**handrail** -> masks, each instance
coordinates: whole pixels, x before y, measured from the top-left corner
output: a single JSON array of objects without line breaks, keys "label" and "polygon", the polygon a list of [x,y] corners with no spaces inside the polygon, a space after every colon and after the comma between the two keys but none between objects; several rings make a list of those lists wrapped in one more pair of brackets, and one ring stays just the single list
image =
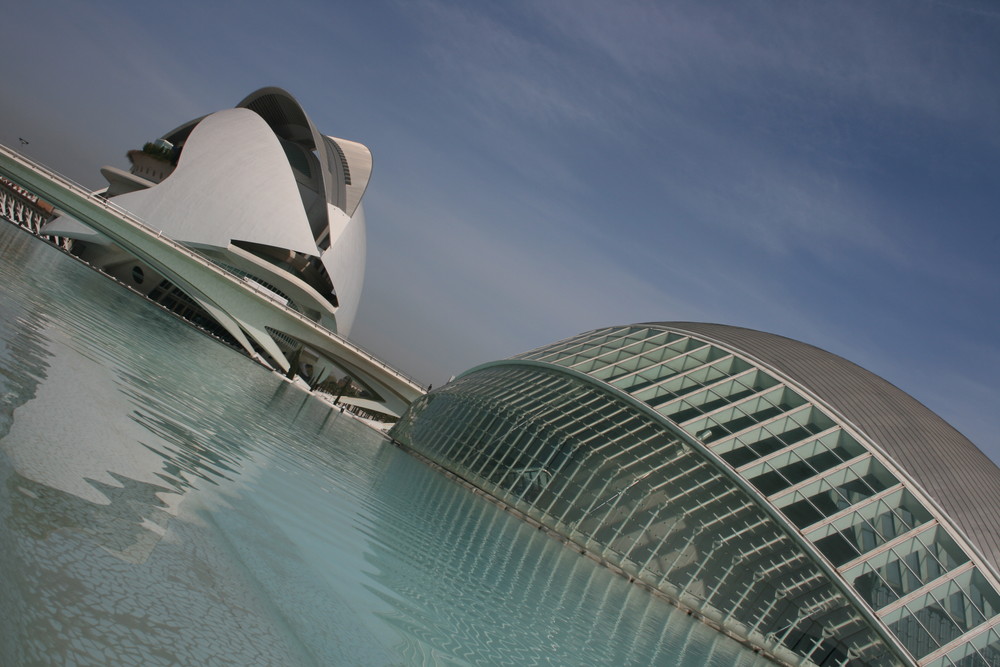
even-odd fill
[{"label": "handrail", "polygon": [[242,281],[196,252],[163,234],[161,230],[156,230],[130,212],[111,201],[97,195],[70,179],[36,162],[0,143],[0,152],[9,158],[57,183],[74,194],[103,207],[131,225],[151,235],[155,234],[160,241],[199,263],[203,266],[238,285],[243,289],[255,296],[265,298],[291,316],[339,342],[351,351],[422,392],[422,385],[412,378],[387,364],[370,352],[339,334],[312,320],[268,294],[259,293],[243,285]]}]

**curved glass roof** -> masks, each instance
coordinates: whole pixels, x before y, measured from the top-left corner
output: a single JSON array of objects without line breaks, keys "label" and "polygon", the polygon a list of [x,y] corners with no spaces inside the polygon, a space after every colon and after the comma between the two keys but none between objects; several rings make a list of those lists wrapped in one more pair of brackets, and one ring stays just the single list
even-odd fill
[{"label": "curved glass roof", "polygon": [[[863,378],[869,392],[906,395],[840,358],[793,341],[761,333],[756,345],[735,345],[731,339],[753,340],[746,330],[718,326],[657,323],[601,329],[475,369],[416,402],[393,432],[395,438],[464,478],[615,569],[698,614],[723,631],[763,649],[782,662],[827,665],[865,664],[984,665],[1000,661],[1000,594],[990,562],[916,479],[896,463],[901,445],[876,443],[857,424],[878,424],[879,414],[851,415],[848,398],[833,407],[822,384],[804,385],[808,372],[789,373],[762,358],[803,355],[808,347],[847,393]],[[909,414],[927,420],[916,408],[893,412],[875,400],[889,422]]]},{"label": "curved glass roof", "polygon": [[840,420],[851,424],[903,468],[980,550],[996,572],[1000,567],[1000,469],[972,443],[946,422],[912,397],[878,376],[842,358],[808,344],[771,334],[744,328],[713,324],[683,322],[652,324],[693,335],[738,351],[786,378],[802,391],[814,395]]}]

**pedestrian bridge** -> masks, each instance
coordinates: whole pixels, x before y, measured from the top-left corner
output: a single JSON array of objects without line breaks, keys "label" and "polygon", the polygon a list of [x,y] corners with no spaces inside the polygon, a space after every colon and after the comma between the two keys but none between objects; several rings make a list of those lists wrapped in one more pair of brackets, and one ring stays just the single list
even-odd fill
[{"label": "pedestrian bridge", "polygon": [[[285,337],[298,341],[346,372],[358,383],[367,388],[372,398],[342,397],[342,401],[362,408],[399,416],[411,402],[424,393],[420,385],[345,338],[322,326],[264,292],[254,289],[238,277],[227,272],[192,250],[153,229],[124,209],[34,162],[6,146],[0,145],[0,174],[54,205],[58,209],[83,222],[148,264],[182,289],[224,327],[252,357],[278,370],[288,371],[292,364],[276,343],[276,338]],[[267,359],[257,352],[255,345],[266,353]]]}]

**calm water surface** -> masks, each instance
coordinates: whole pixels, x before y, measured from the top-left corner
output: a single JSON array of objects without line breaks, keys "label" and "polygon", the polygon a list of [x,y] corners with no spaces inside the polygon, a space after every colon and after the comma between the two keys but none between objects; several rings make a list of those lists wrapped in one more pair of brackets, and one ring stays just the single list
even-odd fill
[{"label": "calm water surface", "polygon": [[0,664],[309,665],[507,664],[512,665],[764,665],[752,653],[503,512],[397,450],[375,433],[5,222],[0,226]]}]

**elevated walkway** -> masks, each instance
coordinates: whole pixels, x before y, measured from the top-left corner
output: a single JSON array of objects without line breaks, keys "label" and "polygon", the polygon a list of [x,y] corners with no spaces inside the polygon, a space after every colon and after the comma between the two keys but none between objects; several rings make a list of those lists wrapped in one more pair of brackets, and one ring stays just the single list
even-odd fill
[{"label": "elevated walkway", "polygon": [[[158,271],[181,288],[219,322],[251,356],[278,370],[288,371],[290,363],[269,330],[299,341],[348,373],[374,395],[373,399],[343,398],[343,402],[379,412],[400,416],[411,401],[425,393],[419,384],[336,333],[319,325],[280,301],[248,286],[244,281],[220,268],[189,248],[166,237],[125,210],[23,156],[8,147],[0,145],[0,174],[19,184],[107,237]],[[254,344],[267,354],[268,360],[257,354]]]}]

